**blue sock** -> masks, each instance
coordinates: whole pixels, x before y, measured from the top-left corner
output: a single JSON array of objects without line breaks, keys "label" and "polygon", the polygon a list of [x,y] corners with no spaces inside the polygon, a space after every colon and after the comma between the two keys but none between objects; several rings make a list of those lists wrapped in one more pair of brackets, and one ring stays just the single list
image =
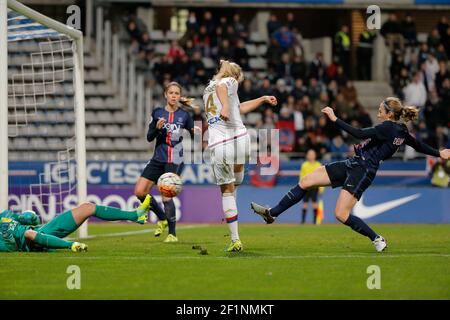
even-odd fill
[{"label": "blue sock", "polygon": [[345,222],[344,224],[350,227],[355,231],[365,236],[370,238],[373,241],[378,236],[363,220],[356,216],[350,214],[348,218]]},{"label": "blue sock", "polygon": [[173,235],[176,236],[176,211],[173,199],[168,200],[170,201],[165,201],[164,204],[165,215],[167,216],[168,226],[168,233]]},{"label": "blue sock", "polygon": [[276,206],[270,209],[270,215],[274,217],[278,216],[292,206],[301,201],[304,196],[306,192],[306,190],[302,189],[298,184],[290,190],[281,200]]},{"label": "blue sock", "polygon": [[153,211],[160,221],[168,219],[167,218],[165,212],[162,210],[154,198],[152,198],[151,201],[150,206],[150,210]]}]

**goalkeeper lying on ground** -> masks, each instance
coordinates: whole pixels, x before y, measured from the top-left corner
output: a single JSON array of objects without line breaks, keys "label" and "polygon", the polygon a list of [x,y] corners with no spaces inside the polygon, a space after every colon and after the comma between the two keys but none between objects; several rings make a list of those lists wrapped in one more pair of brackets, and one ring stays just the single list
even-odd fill
[{"label": "goalkeeper lying on ground", "polygon": [[40,221],[39,216],[32,211],[27,211],[21,214],[17,214],[7,210],[0,213],[0,252],[25,251],[47,251],[47,249],[70,249],[74,252],[87,251],[87,245],[82,243],[64,240],[63,238],[75,231],[89,217],[94,216],[100,219],[109,221],[126,220],[132,221],[142,224],[146,223],[148,216],[148,210],[150,205],[151,197],[147,195],[144,202],[135,210],[131,211],[124,211],[120,209],[112,207],[97,205],[90,203],[84,203],[77,207],[58,215],[46,224],[39,225]]}]

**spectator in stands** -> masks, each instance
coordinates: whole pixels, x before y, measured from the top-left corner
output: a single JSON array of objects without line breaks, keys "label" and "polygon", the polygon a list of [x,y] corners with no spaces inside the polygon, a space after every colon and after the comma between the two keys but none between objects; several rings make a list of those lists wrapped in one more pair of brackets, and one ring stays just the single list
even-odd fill
[{"label": "spectator in stands", "polygon": [[329,100],[328,93],[325,91],[321,91],[318,98],[314,102],[313,100],[312,107],[315,117],[322,117],[323,113],[321,111],[324,107],[329,105]]},{"label": "spectator in stands", "polygon": [[189,37],[191,37],[198,31],[199,27],[199,25],[196,14],[194,11],[190,11],[189,14],[188,18],[186,22],[186,29]]},{"label": "spectator in stands", "polygon": [[446,119],[445,106],[441,104],[439,96],[436,90],[432,90],[430,93],[430,96],[426,103],[423,113],[427,129],[434,133],[438,125],[446,125]]},{"label": "spectator in stands", "polygon": [[343,95],[345,101],[349,104],[354,103],[352,104],[356,103],[357,99],[357,92],[355,87],[354,86],[353,81],[349,80],[345,83],[347,84],[341,89],[342,96]]},{"label": "spectator in stands", "polygon": [[293,13],[292,12],[288,12],[286,16],[286,25],[290,31],[294,32],[296,22],[295,21],[295,17]]},{"label": "spectator in stands", "polygon": [[234,56],[234,49],[230,44],[230,42],[227,38],[223,39],[218,48],[217,55],[217,60],[232,60]]},{"label": "spectator in stands", "polygon": [[238,91],[239,97],[241,101],[247,101],[255,99],[257,96],[257,95],[253,87],[253,84],[251,80],[249,79],[245,79],[242,85],[242,88]]},{"label": "spectator in stands", "polygon": [[280,21],[279,23],[278,18],[275,14],[271,14],[267,23],[267,30],[269,37],[273,37],[272,36],[281,26]]},{"label": "spectator in stands", "polygon": [[435,85],[435,81],[436,75],[439,71],[439,65],[437,60],[432,53],[430,53],[427,58],[426,62],[425,63],[425,70],[427,82],[427,85],[428,91],[432,91],[434,89]]},{"label": "spectator in stands", "polygon": [[[354,109],[356,111],[355,120],[359,122],[362,128],[372,127],[373,123],[371,118],[370,116],[364,107],[358,102],[356,102]],[[335,126],[332,127],[335,128]]]},{"label": "spectator in stands", "polygon": [[350,58],[351,42],[349,32],[349,28],[347,25],[343,25],[340,30],[336,34],[334,38],[334,44],[335,52],[334,50],[335,55],[339,58],[339,64],[343,66],[344,72],[347,76],[350,76]]},{"label": "spectator in stands", "polygon": [[193,56],[194,52],[198,51],[199,49],[194,46],[194,43],[192,39],[187,39],[184,46],[184,49],[186,56],[190,57]]},{"label": "spectator in stands", "polygon": [[337,135],[329,141],[329,147],[328,145],[329,152],[331,152],[334,159],[339,160],[346,158],[349,150],[349,146],[344,142],[342,135],[338,134],[340,135]]},{"label": "spectator in stands", "polygon": [[187,55],[183,55],[180,60],[176,63],[174,65],[174,72],[175,78],[173,79],[184,87],[188,87],[192,84],[191,81],[192,76],[191,69],[191,61],[190,61],[188,56]]},{"label": "spectator in stands", "polygon": [[216,25],[213,18],[212,13],[209,11],[205,11],[203,17],[202,25],[204,25],[206,29],[206,33],[209,37],[213,37],[215,33]]},{"label": "spectator in stands", "polygon": [[284,25],[279,30],[274,32],[273,36],[277,41],[284,52],[286,53],[293,43],[295,39],[293,32],[289,31],[288,27]]},{"label": "spectator in stands", "polygon": [[204,64],[202,60],[202,57],[200,52],[195,52],[190,62],[189,69],[189,74],[195,85],[204,85],[208,80],[208,76],[206,72]]},{"label": "spectator in stands", "polygon": [[303,114],[301,108],[301,104],[298,102],[297,101],[294,107],[293,113],[293,117],[294,123],[297,139],[303,133],[304,127],[304,119]]},{"label": "spectator in stands", "polygon": [[403,90],[405,102],[406,105],[412,105],[421,108],[425,105],[427,97],[427,92],[424,84],[421,78],[421,74],[418,72],[416,72],[413,77],[412,82],[407,85]]},{"label": "spectator in stands", "polygon": [[442,43],[438,45],[437,52],[435,53],[437,61],[448,61],[448,56],[445,50],[445,48],[443,44]]},{"label": "spectator in stands", "polygon": [[307,89],[305,85],[304,87],[303,79],[301,78],[297,78],[294,83],[294,86],[290,94],[297,100],[301,100],[303,97],[304,96],[308,94],[308,90]]},{"label": "spectator in stands", "polygon": [[450,26],[448,29],[447,27],[447,32],[445,36],[443,37],[442,38],[442,43],[445,49],[447,57],[450,57]]},{"label": "spectator in stands", "polygon": [[233,15],[233,25],[235,34],[240,38],[247,41],[248,35],[249,37],[247,25],[241,22],[241,19],[239,14],[237,13]]},{"label": "spectator in stands", "polygon": [[202,55],[205,56],[209,57],[211,53],[211,37],[208,32],[208,27],[205,25],[201,25],[199,29],[199,30],[198,34],[195,34],[192,39],[195,47],[202,52]]},{"label": "spectator in stands", "polygon": [[274,92],[274,96],[277,98],[278,104],[277,106],[272,106],[272,108],[271,108],[274,112],[278,112],[283,104],[285,103],[289,94],[289,91],[286,82],[287,81],[283,78],[279,78],[276,82],[276,84]]},{"label": "spectator in stands", "polygon": [[238,63],[242,68],[244,71],[248,71],[250,69],[249,64],[249,55],[245,46],[245,43],[243,39],[238,39],[236,45],[236,47],[234,51],[234,62]]},{"label": "spectator in stands", "polygon": [[171,44],[167,53],[168,58],[171,59],[176,62],[180,60],[185,54],[184,49],[182,48],[177,40],[173,40],[171,43]]},{"label": "spectator in stands", "polygon": [[338,93],[338,86],[336,80],[331,80],[328,85],[327,87],[327,91],[330,102],[330,104],[335,101],[335,99]]},{"label": "spectator in stands", "polygon": [[408,70],[406,67],[402,67],[404,68],[401,68],[400,73],[399,75],[394,75],[392,82],[392,85],[395,95],[399,96],[399,98],[403,100],[404,99],[403,90],[408,84],[410,82]]},{"label": "spectator in stands", "polygon": [[431,52],[435,52],[437,51],[437,47],[440,45],[441,41],[441,40],[438,29],[434,27],[428,37],[427,42],[429,49]]},{"label": "spectator in stands", "polygon": [[267,62],[269,67],[275,67],[277,64],[281,55],[282,55],[283,51],[278,42],[275,38],[270,38],[270,43],[268,47],[266,53],[265,57],[266,55]]},{"label": "spectator in stands", "polygon": [[358,78],[361,80],[371,80],[371,76],[373,48],[373,43],[376,37],[376,35],[373,31],[365,30],[360,34],[358,43],[357,54],[357,60]]},{"label": "spectator in stands", "polygon": [[403,32],[400,24],[397,20],[397,16],[393,13],[391,13],[387,21],[383,25],[380,31],[381,34],[385,37],[386,43],[392,53],[396,49],[400,49],[402,52],[404,48],[404,43]]},{"label": "spectator in stands", "polygon": [[154,73],[156,78],[159,83],[163,83],[164,79],[172,79],[172,75],[174,74],[173,65],[173,61],[166,55],[165,55],[161,57],[159,61],[155,63],[154,69]]},{"label": "spectator in stands", "polygon": [[297,138],[297,142],[294,151],[295,149],[295,152],[299,153],[301,157],[304,157],[305,156],[307,151],[311,148],[312,144],[309,138],[306,134],[302,134]]},{"label": "spectator in stands", "polygon": [[281,56],[280,62],[276,65],[275,70],[278,78],[283,78],[289,81],[290,82],[292,81],[292,77],[291,70],[292,66],[290,60],[289,54],[284,52]]},{"label": "spectator in stands", "polygon": [[291,58],[294,58],[300,56],[302,57],[304,54],[304,42],[303,37],[300,31],[296,28],[294,28],[292,32],[293,32],[294,36],[294,40],[290,48],[290,54]]},{"label": "spectator in stands", "polygon": [[293,62],[291,66],[291,74],[292,78],[296,79],[300,78],[302,79],[306,79],[307,70],[307,66],[304,60],[303,56],[295,56]]},{"label": "spectator in stands", "polygon": [[323,57],[323,53],[321,52],[317,52],[314,59],[311,62],[309,66],[309,78],[314,78],[325,83],[327,74],[326,73],[327,67]]},{"label": "spectator in stands", "polygon": [[424,42],[420,44],[420,47],[417,60],[417,63],[419,66],[426,61],[427,58],[429,53],[429,48],[427,43]]},{"label": "spectator in stands", "polygon": [[406,46],[413,47],[417,46],[417,35],[416,24],[411,14],[407,14],[401,24],[401,28],[403,32],[403,38],[404,36]]},{"label": "spectator in stands", "polygon": [[[275,92],[271,85],[270,79],[266,78],[264,80],[263,78],[262,84],[258,91],[258,96],[262,96],[266,95],[275,96]],[[258,112],[262,112],[266,107],[264,104],[259,107],[259,108],[254,111]]]},{"label": "spectator in stands", "polygon": [[436,26],[437,29],[441,38],[445,38],[447,31],[450,26],[448,22],[448,20],[447,16],[444,15],[443,17],[442,15],[437,25]]},{"label": "spectator in stands", "polygon": [[313,101],[319,98],[320,93],[323,91],[324,91],[322,84],[318,82],[316,78],[310,78],[308,90],[308,94],[309,98]]},{"label": "spectator in stands", "polygon": [[435,78],[435,86],[437,91],[440,92],[442,89],[442,85],[443,81],[447,78],[450,79],[450,72],[447,67],[447,65],[445,61],[441,60],[439,63],[439,71],[436,73]]},{"label": "spectator in stands", "polygon": [[335,80],[337,83],[339,88],[345,85],[348,79],[348,76],[345,74],[344,69],[342,65],[339,65],[337,68],[335,77],[331,80]]},{"label": "spectator in stands", "polygon": [[139,30],[137,24],[135,20],[130,20],[127,25],[127,30],[131,38],[134,39],[139,40],[141,37],[142,30]]},{"label": "spectator in stands", "polygon": [[152,52],[154,51],[154,47],[149,35],[150,34],[146,31],[142,33],[140,40],[140,49],[141,51]]}]

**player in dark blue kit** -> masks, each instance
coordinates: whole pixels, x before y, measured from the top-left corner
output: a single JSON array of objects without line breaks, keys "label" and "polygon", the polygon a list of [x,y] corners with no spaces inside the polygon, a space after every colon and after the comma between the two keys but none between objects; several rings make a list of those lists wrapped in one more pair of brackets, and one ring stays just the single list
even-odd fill
[{"label": "player in dark blue kit", "polygon": [[390,158],[398,149],[403,144],[409,145],[419,152],[429,155],[446,159],[450,158],[450,149],[437,150],[417,140],[410,135],[405,124],[398,121],[401,119],[407,121],[418,119],[418,111],[416,107],[403,106],[399,99],[391,97],[386,99],[379,105],[378,116],[381,124],[374,127],[361,129],[354,128],[336,117],[332,108],[326,107],[322,110],[338,127],[359,139],[367,139],[355,146],[355,156],[345,160],[334,162],[318,168],[313,172],[306,176],[282,198],[280,202],[273,208],[267,208],[252,202],[250,207],[269,224],[274,222],[275,218],[283,212],[303,199],[307,189],[323,186],[342,187],[336,204],[335,213],[337,219],[357,232],[370,238],[378,252],[383,251],[387,246],[386,240],[375,232],[360,218],[349,213],[364,192],[371,184],[376,175],[380,162]]},{"label": "player in dark blue kit", "polygon": [[[156,143],[153,157],[147,164],[141,176],[136,183],[134,193],[142,202],[151,189],[157,182],[160,176],[167,172],[172,172],[180,175],[183,164],[183,158],[182,137],[184,128],[189,132],[194,132],[194,123],[189,113],[182,108],[193,110],[194,106],[192,104],[193,99],[182,97],[182,88],[177,82],[171,82],[164,88],[164,95],[167,102],[165,108],[157,108],[153,110],[152,115],[147,134],[147,140],[151,142],[156,139]],[[150,209],[156,214],[159,220],[157,228],[155,232],[155,236],[160,236],[166,227],[169,226],[169,235],[163,242],[177,242],[176,231],[176,223],[175,206],[172,198],[168,198],[163,196],[164,212],[155,201],[151,201]],[[180,103],[183,107],[179,108]]]}]

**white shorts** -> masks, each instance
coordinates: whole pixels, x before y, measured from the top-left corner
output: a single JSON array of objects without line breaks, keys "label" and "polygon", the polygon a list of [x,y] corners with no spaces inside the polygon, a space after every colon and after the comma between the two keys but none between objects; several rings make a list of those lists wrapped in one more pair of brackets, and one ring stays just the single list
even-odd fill
[{"label": "white shorts", "polygon": [[223,143],[213,145],[210,151],[211,164],[216,182],[217,185],[222,185],[235,182],[234,171],[234,164],[245,164],[248,160],[250,152],[250,140],[249,135],[246,133],[238,136]]}]

